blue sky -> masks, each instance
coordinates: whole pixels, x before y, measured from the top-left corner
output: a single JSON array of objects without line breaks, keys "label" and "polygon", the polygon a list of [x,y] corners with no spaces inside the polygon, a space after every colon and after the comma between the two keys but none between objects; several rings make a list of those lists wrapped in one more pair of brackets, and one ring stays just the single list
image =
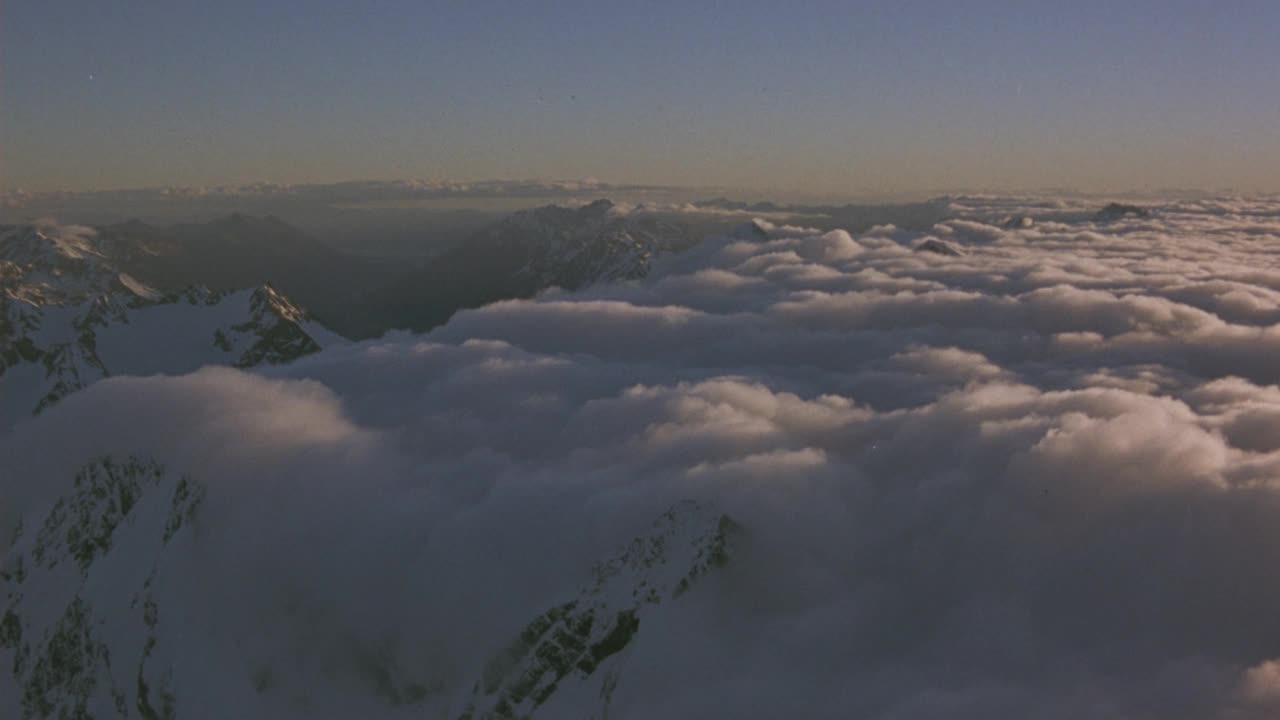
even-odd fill
[{"label": "blue sky", "polygon": [[1280,24],[1280,2],[756,2],[549,2],[273,1],[4,0],[0,13],[0,187],[91,189],[145,186],[408,178],[574,178],[747,188],[763,192],[827,194],[907,193],[960,188],[1148,189],[1173,186],[1280,191],[1280,52],[1273,33]]}]

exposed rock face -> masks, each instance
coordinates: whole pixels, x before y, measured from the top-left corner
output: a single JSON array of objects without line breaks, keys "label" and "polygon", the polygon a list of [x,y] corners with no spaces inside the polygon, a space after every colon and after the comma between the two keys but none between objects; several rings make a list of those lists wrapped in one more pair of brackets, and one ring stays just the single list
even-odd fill
[{"label": "exposed rock face", "polygon": [[[308,319],[307,314],[270,286],[266,285],[253,291],[249,298],[249,318],[229,328],[239,342],[229,339],[223,344],[247,346],[234,364],[238,367],[250,367],[262,364],[280,364],[290,362],[304,355],[319,351],[322,347],[303,329]],[[225,333],[220,338],[229,338]],[[216,329],[215,336],[222,331]]]},{"label": "exposed rock face", "polygon": [[619,679],[618,660],[638,633],[648,608],[679,597],[708,572],[729,562],[729,543],[736,526],[732,521],[709,506],[687,500],[663,514],[650,529],[594,569],[592,580],[583,586],[575,598],[534,618],[508,649],[490,662],[475,689],[472,701],[460,717],[476,720],[524,718],[573,685],[590,687],[569,690],[580,695],[586,688],[606,706]]},{"label": "exposed rock face", "polygon": [[172,719],[178,717],[170,662],[161,658],[162,616],[153,591],[157,573],[163,569],[168,547],[188,531],[204,497],[203,487],[186,477],[174,477],[152,462],[134,457],[104,457],[86,466],[76,475],[72,491],[56,502],[38,525],[19,529],[0,575],[3,610],[0,628],[0,666],[10,672],[22,718],[112,718]]}]

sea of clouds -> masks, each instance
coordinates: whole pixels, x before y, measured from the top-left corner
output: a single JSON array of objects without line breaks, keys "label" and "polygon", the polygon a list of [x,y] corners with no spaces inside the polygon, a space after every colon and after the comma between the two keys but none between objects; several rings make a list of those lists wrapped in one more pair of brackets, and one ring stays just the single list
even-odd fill
[{"label": "sea of clouds", "polygon": [[[729,567],[706,580],[671,625],[642,628],[641,656],[619,686],[610,717],[1123,718],[1268,718],[1280,707],[1280,198],[1184,200],[1151,206],[1152,217],[1094,222],[1095,201],[970,196],[952,200],[952,216],[925,234],[881,226],[858,236],[772,227],[768,242],[713,237],[688,253],[662,259],[646,280],[466,310],[426,336],[399,334],[327,351],[287,367],[254,373],[212,368],[182,377],[113,378],[79,393],[0,441],[0,466],[22,469],[9,491],[9,512],[36,506],[66,486],[74,468],[100,452],[146,454],[209,485],[192,581],[229,634],[253,636],[261,653],[288,645],[310,659],[374,637],[406,672],[446,688],[469,684],[479,666],[536,614],[570,594],[594,563],[680,498],[712,501],[745,529]],[[309,604],[324,627],[251,629],[288,602]],[[914,249],[931,238],[960,251],[954,256]],[[300,678],[321,696],[342,685]]]}]

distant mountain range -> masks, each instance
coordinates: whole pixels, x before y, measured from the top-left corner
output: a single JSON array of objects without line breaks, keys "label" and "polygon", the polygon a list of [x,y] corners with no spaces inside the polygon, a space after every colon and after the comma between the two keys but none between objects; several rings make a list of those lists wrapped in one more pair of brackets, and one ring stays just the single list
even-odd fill
[{"label": "distant mountain range", "polygon": [[97,228],[99,245],[109,250],[113,261],[122,269],[149,284],[170,289],[199,285],[221,292],[253,287],[268,283],[304,307],[329,326],[348,335],[351,305],[360,294],[389,281],[399,271],[393,263],[340,252],[273,216],[262,218],[234,214],[210,222],[161,226],[149,225],[135,220]]},{"label": "distant mountain range", "polygon": [[[606,199],[577,207],[547,206],[521,211],[479,229],[442,252],[408,252],[400,257],[379,257],[335,248],[273,216],[259,218],[236,213],[210,222],[158,226],[134,220],[77,231],[91,240],[92,250],[73,258],[78,262],[101,256],[109,264],[105,289],[128,290],[113,278],[123,274],[136,284],[164,293],[199,285],[221,293],[270,284],[326,326],[347,337],[374,337],[392,329],[427,330],[446,321],[455,311],[504,299],[527,297],[553,286],[573,290],[596,282],[637,278],[646,274],[653,257],[685,249],[707,235],[726,230],[741,219],[683,217],[674,213],[623,213]],[[66,261],[44,252],[44,256],[25,258],[30,268],[53,268]],[[65,278],[46,292],[55,292]]]},{"label": "distant mountain range", "polygon": [[701,237],[692,226],[650,216],[627,216],[603,200],[575,208],[549,206],[515,213],[419,267],[400,267],[334,250],[279,219],[233,215],[207,223],[154,226],[136,220],[97,228],[48,224],[0,227],[0,391],[6,399],[0,412],[0,428],[40,412],[72,392],[110,375],[188,372],[208,363],[246,367],[287,362],[348,337],[374,336],[393,328],[425,330],[445,322],[455,311],[503,299],[526,297],[553,286],[573,290],[598,282],[643,277],[657,255],[682,251]]},{"label": "distant mountain range", "polygon": [[430,260],[426,266],[367,296],[363,314],[385,327],[425,330],[443,323],[458,309],[477,307],[497,300],[527,297],[553,286],[573,291],[597,282],[643,278],[658,255],[684,251],[703,237],[688,224],[656,216],[622,214],[606,199],[575,208],[552,205],[519,212],[482,231],[452,249]]},{"label": "distant mountain range", "polygon": [[[109,374],[187,371],[209,362],[247,366],[263,362],[284,362],[342,338],[376,337],[391,329],[428,330],[447,321],[456,311],[506,299],[528,297],[552,287],[575,290],[597,283],[645,277],[656,257],[685,250],[709,234],[725,233],[757,242],[769,238],[761,226],[742,222],[753,214],[778,214],[819,231],[838,226],[855,230],[879,223],[927,229],[948,213],[942,201],[883,206],[803,206],[737,202],[721,198],[693,204],[695,211],[626,210],[605,199],[574,207],[551,205],[516,212],[436,254],[382,259],[338,250],[277,218],[233,214],[210,222],[157,226],[135,220],[93,228],[31,225],[0,227],[0,384],[7,384],[5,417],[47,406],[68,392]],[[1147,209],[1111,203],[1094,217],[1098,222],[1149,215]],[[953,255],[955,249],[938,241],[917,249]],[[1031,218],[1017,218],[1006,225],[1021,229],[1033,225]]]},{"label": "distant mountain range", "polygon": [[574,291],[596,283],[644,278],[657,256],[685,251],[706,235],[726,232],[751,241],[768,240],[761,225],[742,222],[751,213],[813,213],[819,230],[837,218],[857,224],[895,220],[906,226],[933,223],[943,210],[938,203],[868,208],[859,206],[780,206],[769,203],[746,204],[722,199],[699,203],[695,212],[630,211],[603,199],[576,207],[551,205],[520,211],[482,229],[443,252],[427,258],[377,259],[334,249],[280,219],[233,214],[210,222],[157,226],[135,220],[93,228],[53,225],[0,226],[0,384],[6,400],[0,419],[3,424],[44,409],[71,392],[108,375],[187,372],[209,362],[242,366],[286,362],[346,338],[374,337],[392,329],[428,330],[447,321],[455,312],[501,300],[528,297],[552,287]]},{"label": "distant mountain range", "polygon": [[[597,282],[640,278],[646,274],[654,257],[684,250],[709,235],[728,232],[755,214],[793,217],[798,224],[821,230],[842,227],[857,230],[874,224],[893,223],[901,227],[928,227],[945,215],[945,204],[937,202],[879,206],[798,206],[713,199],[680,209],[632,211],[604,199],[576,207],[552,205],[519,211],[441,246],[438,237],[425,238],[421,248],[414,248],[407,228],[396,228],[394,241],[365,249],[340,239],[344,232],[365,239],[373,230],[350,227],[360,215],[343,215],[343,228],[333,228],[326,243],[274,216],[257,217],[236,213],[209,222],[156,225],[134,220],[98,226],[81,235],[92,238],[93,251],[84,257],[100,256],[109,260],[108,286],[130,292],[117,275],[165,296],[197,285],[222,294],[268,284],[328,328],[348,338],[376,337],[393,328],[424,331],[447,321],[456,311],[504,299],[528,297],[553,286],[573,291]],[[53,269],[66,261],[47,254],[26,258],[28,266]],[[455,234],[484,220],[482,214],[449,225]],[[387,254],[393,244],[403,255]],[[58,282],[45,291],[57,294]]]}]

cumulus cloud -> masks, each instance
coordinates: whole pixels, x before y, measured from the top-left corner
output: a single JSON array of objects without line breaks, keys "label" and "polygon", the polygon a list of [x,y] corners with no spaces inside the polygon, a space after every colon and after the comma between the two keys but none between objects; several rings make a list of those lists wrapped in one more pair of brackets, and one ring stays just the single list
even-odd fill
[{"label": "cumulus cloud", "polygon": [[[22,469],[8,496],[17,509],[38,506],[67,484],[69,469],[100,451],[145,453],[208,482],[213,513],[191,581],[221,600],[209,610],[226,633],[244,635],[283,602],[309,603],[328,629],[318,638],[290,629],[251,642],[248,656],[304,646],[323,656],[362,638],[395,638],[377,647],[414,675],[456,689],[533,615],[562,598],[605,548],[627,540],[649,517],[685,497],[713,502],[748,531],[731,564],[660,623],[646,624],[611,709],[620,717],[1038,717],[1271,718],[1280,696],[1280,573],[1280,330],[1280,271],[1272,271],[1280,204],[1267,200],[1179,201],[1155,207],[1151,217],[1096,224],[1075,200],[953,199],[959,217],[920,233],[882,226],[859,235],[775,231],[768,241],[711,238],[688,253],[659,260],[648,279],[470,309],[424,337],[395,334],[261,371],[206,370],[182,378],[108,378],[4,438],[3,467]],[[911,251],[928,236],[963,247],[961,257]],[[297,684],[323,696],[325,668],[299,666]],[[998,221],[1011,213],[1037,220],[1010,230]]]}]

